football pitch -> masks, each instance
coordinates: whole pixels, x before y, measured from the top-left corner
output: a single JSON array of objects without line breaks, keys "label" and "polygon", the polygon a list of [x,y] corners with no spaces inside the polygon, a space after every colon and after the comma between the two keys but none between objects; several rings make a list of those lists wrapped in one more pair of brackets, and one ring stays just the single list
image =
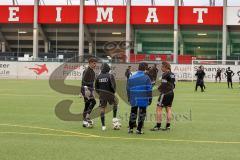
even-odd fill
[{"label": "football pitch", "polygon": [[[134,159],[143,160],[147,159],[182,160],[198,160],[202,159],[211,160],[240,160],[240,90],[237,83],[234,84],[234,89],[228,89],[226,83],[206,83],[206,92],[194,92],[194,82],[178,82],[175,91],[175,99],[173,105],[173,118],[171,131],[167,132],[162,131],[156,132],[148,131],[155,124],[154,119],[155,110],[158,97],[154,97],[153,103],[148,109],[147,118],[144,127],[145,135],[127,134],[128,119],[130,108],[123,100],[120,100],[119,111],[118,115],[121,119],[122,127],[120,131],[112,130],[112,112],[108,113],[106,117],[107,131],[101,131],[100,118],[94,119],[94,128],[90,129],[82,127],[82,122],[78,121],[64,121],[59,119],[55,113],[55,107],[57,103],[65,99],[72,100],[71,112],[77,114],[83,111],[83,99],[75,95],[65,95],[56,92],[49,87],[48,81],[44,80],[0,80],[0,160],[63,160],[67,159],[72,160],[113,160]],[[80,81],[67,81],[68,84],[80,86]]]}]

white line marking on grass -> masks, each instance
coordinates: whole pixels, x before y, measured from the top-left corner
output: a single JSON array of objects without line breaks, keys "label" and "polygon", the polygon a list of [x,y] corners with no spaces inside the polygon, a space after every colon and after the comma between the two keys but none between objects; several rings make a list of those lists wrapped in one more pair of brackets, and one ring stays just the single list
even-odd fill
[{"label": "white line marking on grass", "polygon": [[203,101],[220,101],[218,99],[188,99],[190,98],[186,99],[181,99],[178,97],[177,96],[176,101],[182,101],[187,102],[185,101],[190,102],[196,102],[196,100],[200,101],[198,102]]},{"label": "white line marking on grass", "polygon": [[70,135],[66,134],[47,134],[41,133],[27,132],[0,132],[0,134],[10,134],[25,135],[34,135],[43,136],[47,136],[62,137],[79,137],[86,138],[91,136],[76,135],[68,134]]},{"label": "white line marking on grass", "polygon": [[66,96],[62,95],[50,95],[44,94],[46,95],[42,94],[1,94],[0,92],[0,96],[11,96],[26,97],[49,97],[53,98],[51,97],[58,98],[77,98],[75,97],[79,98],[79,96],[75,95],[77,96],[68,96],[64,95]]},{"label": "white line marking on grass", "polygon": [[179,139],[166,139],[150,138],[146,138],[122,137],[117,137],[105,136],[101,136],[83,133],[73,131],[69,131],[56,129],[39,127],[35,126],[16,125],[8,124],[0,124],[0,125],[5,126],[16,127],[29,128],[36,129],[53,131],[65,133],[70,133],[68,134],[49,134],[35,133],[17,132],[0,132],[0,133],[5,134],[12,134],[33,135],[52,136],[61,136],[70,137],[89,138],[95,138],[110,139],[129,140],[134,140],[153,141],[159,141],[176,142],[195,143],[200,143],[219,144],[240,144],[240,141],[214,141],[208,140],[210,141],[202,140],[197,140]]},{"label": "white line marking on grass", "polygon": [[16,91],[18,89],[1,89],[1,92],[6,91]]},{"label": "white line marking on grass", "polygon": [[211,141],[195,140],[189,140],[185,139],[187,140],[182,139],[184,140],[179,139],[181,140],[173,139],[163,139],[147,138],[134,138],[118,137],[109,137],[102,136],[98,137],[95,138],[98,138],[113,139],[131,140],[137,140],[152,141],[161,141],[176,142],[182,142],[197,143],[208,143],[223,144],[240,144],[240,140],[239,142],[229,141],[231,142],[225,141]]},{"label": "white line marking on grass", "polygon": [[87,134],[79,132],[71,131],[56,129],[42,127],[32,126],[21,125],[11,124],[0,124],[0,126],[5,126],[14,127],[27,128],[34,129],[45,130],[59,132],[73,134],[78,135],[82,135],[92,137],[98,137],[100,136],[89,134]]},{"label": "white line marking on grass", "polygon": [[136,138],[118,137],[113,137],[101,136],[95,137],[79,135],[69,134],[49,134],[25,132],[0,132],[0,134],[8,134],[25,135],[29,135],[46,136],[63,137],[69,137],[86,138],[94,138],[111,139],[128,140],[135,140],[152,141],[161,141],[174,142],[178,142],[195,143],[202,143],[219,144],[240,144],[240,142],[236,142],[232,141],[233,142],[223,141],[209,141],[191,140],[186,140],[168,139],[163,139],[145,138]]}]

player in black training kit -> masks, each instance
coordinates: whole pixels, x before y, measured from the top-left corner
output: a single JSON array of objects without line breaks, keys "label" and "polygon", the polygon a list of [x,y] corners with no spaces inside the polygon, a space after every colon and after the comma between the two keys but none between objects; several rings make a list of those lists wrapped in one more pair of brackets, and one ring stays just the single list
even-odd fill
[{"label": "player in black training kit", "polygon": [[132,74],[131,71],[131,66],[128,66],[128,67],[125,72],[125,76],[127,79],[127,81]]},{"label": "player in black training kit", "polygon": [[155,85],[156,83],[157,76],[158,72],[157,65],[155,64],[154,63],[153,67],[151,67],[147,73],[150,79],[151,79],[152,85]]},{"label": "player in black training kit", "polygon": [[92,127],[93,123],[91,119],[90,121],[90,114],[94,107],[96,103],[96,101],[94,97],[94,85],[95,75],[94,68],[95,70],[97,60],[95,58],[91,58],[88,60],[89,64],[88,68],[85,69],[83,73],[82,82],[81,91],[82,95],[84,98],[85,105],[83,113],[83,127]]},{"label": "player in black training kit", "polygon": [[161,70],[163,71],[162,80],[161,84],[158,89],[160,92],[160,96],[158,100],[157,109],[156,107],[157,118],[157,122],[155,126],[150,130],[153,131],[157,131],[161,130],[162,116],[162,112],[163,106],[166,110],[167,114],[166,128],[162,129],[163,130],[170,130],[170,124],[172,113],[172,109],[171,111],[172,104],[174,97],[175,80],[175,76],[171,71],[171,67],[169,63],[167,62],[162,62],[162,65]]},{"label": "player in black training kit", "polygon": [[239,88],[240,86],[240,71],[237,72],[237,73],[239,77]]},{"label": "player in black training kit", "polygon": [[202,67],[203,66],[200,66],[195,75],[196,77],[197,75],[196,87],[195,85],[195,90],[196,92],[199,85],[201,89],[201,92],[204,92],[205,84],[204,86],[204,81],[205,73]]},{"label": "player in black training kit", "polygon": [[226,79],[227,77],[228,88],[230,88],[229,84],[230,85],[231,83],[231,88],[233,88],[232,83],[232,77],[233,77],[235,73],[230,69],[230,68],[229,66],[225,73]]},{"label": "player in black training kit", "polygon": [[221,76],[222,70],[219,68],[218,67],[215,78],[215,82],[217,82],[218,77],[219,79],[219,84],[221,81]]},{"label": "player in black training kit", "polygon": [[121,125],[118,119],[117,120],[117,115],[118,103],[117,99],[115,95],[116,89],[116,84],[115,79],[113,75],[109,73],[110,69],[110,67],[107,63],[103,63],[101,67],[101,72],[98,76],[95,83],[95,87],[96,91],[99,95],[100,105],[99,104],[100,110],[100,114],[101,118],[102,128],[103,131],[106,130],[105,121],[105,111],[108,103],[111,105],[113,105],[113,126],[115,130],[120,129]]}]

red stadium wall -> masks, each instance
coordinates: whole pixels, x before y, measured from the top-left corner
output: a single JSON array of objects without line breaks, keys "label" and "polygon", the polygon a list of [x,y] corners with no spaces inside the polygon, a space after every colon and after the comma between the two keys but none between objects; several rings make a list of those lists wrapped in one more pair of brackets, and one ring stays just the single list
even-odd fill
[{"label": "red stadium wall", "polygon": [[[223,7],[213,7],[189,6],[185,7],[181,6],[183,7],[179,7],[179,19],[178,21],[180,25],[223,25]],[[140,24],[145,25],[143,24],[169,25],[173,24],[174,20],[174,6],[131,6],[131,24],[136,25]],[[84,6],[84,24],[126,24],[126,6]],[[79,6],[39,6],[38,23],[43,24],[79,24]],[[0,6],[0,23],[33,23],[34,6]]]}]

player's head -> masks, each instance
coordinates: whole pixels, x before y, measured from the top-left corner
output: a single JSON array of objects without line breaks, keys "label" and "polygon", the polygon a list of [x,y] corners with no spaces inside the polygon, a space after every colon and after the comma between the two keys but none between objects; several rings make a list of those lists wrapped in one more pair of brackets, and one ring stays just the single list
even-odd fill
[{"label": "player's head", "polygon": [[157,68],[157,64],[154,64],[153,67],[156,68]]},{"label": "player's head", "polygon": [[110,67],[107,63],[103,63],[101,67],[101,73],[108,73],[110,71]]},{"label": "player's head", "polygon": [[141,71],[146,71],[148,68],[148,64],[144,62],[143,62],[139,64],[138,70]]},{"label": "player's head", "polygon": [[128,69],[131,70],[131,66],[128,66]]},{"label": "player's head", "polygon": [[230,70],[230,67],[228,67],[228,70]]},{"label": "player's head", "polygon": [[93,57],[92,57],[88,59],[89,67],[93,69],[96,67],[97,59]]},{"label": "player's head", "polygon": [[146,72],[149,72],[151,69],[151,67],[147,67],[146,70]]},{"label": "player's head", "polygon": [[162,65],[161,68],[162,72],[171,71],[171,67],[170,63],[169,63],[165,61],[163,63],[162,61]]}]

